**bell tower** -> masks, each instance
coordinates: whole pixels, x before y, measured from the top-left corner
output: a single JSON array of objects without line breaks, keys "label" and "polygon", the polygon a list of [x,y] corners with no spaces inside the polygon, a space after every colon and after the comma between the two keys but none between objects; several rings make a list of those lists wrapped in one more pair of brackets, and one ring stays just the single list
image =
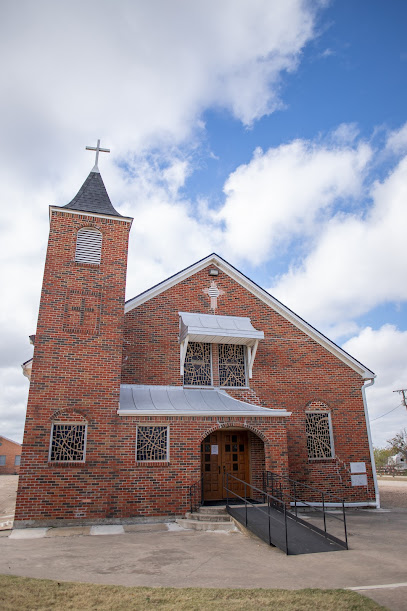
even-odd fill
[{"label": "bell tower", "polygon": [[128,241],[132,219],[119,214],[112,205],[98,168],[98,154],[109,150],[100,148],[99,140],[97,146],[86,148],[97,152],[95,164],[76,196],[65,206],[50,206],[50,229],[36,335],[30,389],[27,410],[15,520],[15,528],[81,520],[114,517],[113,487],[115,456],[115,434],[119,401]]}]

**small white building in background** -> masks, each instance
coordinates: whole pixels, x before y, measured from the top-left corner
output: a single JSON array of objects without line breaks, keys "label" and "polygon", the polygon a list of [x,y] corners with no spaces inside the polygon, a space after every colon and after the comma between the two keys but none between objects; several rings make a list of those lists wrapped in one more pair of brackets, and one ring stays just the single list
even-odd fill
[{"label": "small white building in background", "polygon": [[387,461],[388,466],[393,467],[398,470],[403,470],[407,469],[407,461],[405,457],[402,453],[399,453],[395,455],[388,458],[388,463]]}]

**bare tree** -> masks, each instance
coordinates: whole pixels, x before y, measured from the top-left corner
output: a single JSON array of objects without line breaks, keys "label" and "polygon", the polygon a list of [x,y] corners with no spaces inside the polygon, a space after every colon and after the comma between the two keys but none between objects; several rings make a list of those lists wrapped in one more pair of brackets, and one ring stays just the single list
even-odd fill
[{"label": "bare tree", "polygon": [[394,437],[386,441],[390,444],[392,449],[395,453],[399,453],[403,455],[407,461],[407,430],[405,427],[401,432],[397,433]]}]

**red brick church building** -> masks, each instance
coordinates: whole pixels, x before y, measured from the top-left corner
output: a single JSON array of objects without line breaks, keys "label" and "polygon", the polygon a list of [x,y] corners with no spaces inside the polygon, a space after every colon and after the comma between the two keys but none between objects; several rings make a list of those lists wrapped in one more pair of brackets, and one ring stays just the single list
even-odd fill
[{"label": "red brick church building", "polygon": [[[322,489],[346,500],[347,506],[376,506],[378,501],[364,389],[375,374],[360,363],[215,253],[201,260],[125,303],[125,291],[128,239],[133,219],[121,216],[112,205],[96,164],[76,196],[65,206],[50,206],[50,231],[33,359],[24,369],[32,369],[14,527],[38,525],[172,519],[188,511],[191,486],[203,484],[204,501],[221,501],[225,496],[222,479],[224,471],[262,490],[264,473],[271,472]],[[243,487],[235,480],[237,494]]]}]

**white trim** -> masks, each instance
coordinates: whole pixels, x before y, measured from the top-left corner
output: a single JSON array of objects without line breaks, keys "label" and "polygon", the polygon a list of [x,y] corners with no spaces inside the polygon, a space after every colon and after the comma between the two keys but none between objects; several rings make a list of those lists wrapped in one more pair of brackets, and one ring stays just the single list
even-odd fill
[{"label": "white trim", "polygon": [[401,582],[397,583],[393,583],[380,585],[375,585],[359,586],[343,588],[346,590],[357,591],[374,590],[389,589],[393,589],[401,587],[407,587],[407,582]]},{"label": "white trim", "polygon": [[377,478],[377,475],[373,447],[371,434],[370,423],[365,392],[366,388],[374,384],[374,379],[371,379],[369,383],[362,385],[362,395],[364,410],[368,439],[370,456],[374,485],[375,489],[376,507],[378,510],[380,507],[380,496]]},{"label": "white trim", "polygon": [[132,416],[155,416],[159,417],[168,416],[176,417],[181,416],[192,416],[197,417],[206,416],[221,417],[229,416],[235,418],[241,416],[256,418],[281,417],[290,417],[292,412],[288,412],[284,410],[277,410],[265,408],[264,409],[271,413],[266,414],[261,412],[245,411],[236,412],[230,411],[189,411],[185,410],[179,411],[171,410],[173,411],[156,410],[158,411],[150,410],[122,410],[118,409],[116,414],[123,416],[131,415]]},{"label": "white trim", "polygon": [[247,346],[248,360],[248,369],[249,379],[253,378],[252,377],[252,370],[257,350],[259,342],[259,340],[256,340],[253,347]]},{"label": "white trim", "polygon": [[189,336],[187,335],[184,340],[180,343],[180,374],[182,378],[184,374],[184,364],[188,346]]},{"label": "white trim", "polygon": [[68,214],[74,214],[92,217],[104,218],[109,219],[113,219],[117,221],[122,221],[128,223],[132,223],[134,219],[130,217],[103,214],[95,212],[81,211],[73,209],[66,208],[55,206],[49,206],[49,215],[51,221],[52,212],[60,212]]},{"label": "white trim", "polygon": [[172,287],[193,275],[210,265],[214,265],[233,279],[245,288],[256,297],[281,315],[299,329],[360,375],[365,379],[371,379],[377,377],[374,373],[366,368],[355,359],[303,320],[297,315],[225,261],[214,254],[207,257],[150,289],[138,296],[126,302],[125,307],[125,313],[128,312]]}]

